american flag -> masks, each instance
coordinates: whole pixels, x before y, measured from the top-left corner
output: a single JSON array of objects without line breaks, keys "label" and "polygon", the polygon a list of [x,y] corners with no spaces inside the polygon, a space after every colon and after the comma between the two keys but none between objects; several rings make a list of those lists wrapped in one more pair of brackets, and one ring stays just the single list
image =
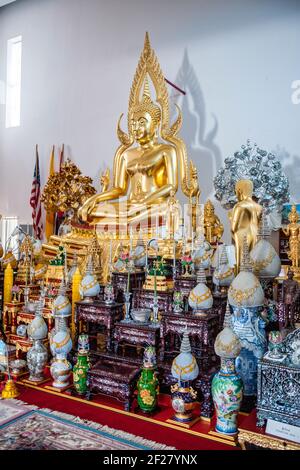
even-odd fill
[{"label": "american flag", "polygon": [[41,206],[40,187],[40,179],[39,162],[38,147],[36,144],[36,160],[33,178],[31,194],[30,200],[30,204],[32,208],[32,214],[34,234],[35,238],[41,240],[42,238],[43,227],[42,220],[42,210]]}]

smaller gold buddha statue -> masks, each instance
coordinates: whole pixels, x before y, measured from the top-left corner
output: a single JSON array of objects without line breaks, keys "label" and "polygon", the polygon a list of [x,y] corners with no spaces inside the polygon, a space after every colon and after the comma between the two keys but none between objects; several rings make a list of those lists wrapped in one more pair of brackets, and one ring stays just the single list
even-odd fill
[{"label": "smaller gold buddha statue", "polygon": [[293,205],[289,214],[288,218],[290,222],[287,227],[282,229],[285,235],[289,236],[289,247],[288,256],[292,263],[292,268],[294,272],[298,270],[299,266],[300,248],[299,243],[300,245],[300,224],[298,223],[299,217],[297,210],[295,205]]},{"label": "smaller gold buddha statue", "polygon": [[167,202],[166,221],[166,225],[168,230],[169,238],[174,239],[174,236],[179,227],[181,216],[181,208],[178,200],[176,199],[174,190],[171,190],[170,196]]},{"label": "smaller gold buddha statue", "polygon": [[214,206],[210,200],[207,200],[204,206],[204,224],[205,236],[206,240],[210,243],[215,243],[220,240],[223,234],[224,230],[223,224],[220,221],[219,217],[215,214],[215,210]]},{"label": "smaller gold buddha statue", "polygon": [[229,216],[231,220],[231,230],[235,245],[236,257],[236,271],[239,272],[242,255],[244,238],[245,237],[250,252],[256,243],[259,224],[262,212],[262,206],[257,203],[252,199],[253,193],[253,184],[251,180],[239,180],[236,184],[235,189],[238,200]]}]

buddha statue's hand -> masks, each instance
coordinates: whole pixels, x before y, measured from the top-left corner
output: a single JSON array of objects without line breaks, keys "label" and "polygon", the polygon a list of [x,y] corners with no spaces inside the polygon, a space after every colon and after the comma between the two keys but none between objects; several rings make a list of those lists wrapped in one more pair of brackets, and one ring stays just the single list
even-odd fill
[{"label": "buddha statue's hand", "polygon": [[83,221],[86,222],[88,218],[88,215],[91,213],[95,206],[97,198],[97,195],[94,195],[85,201],[85,203],[79,208],[78,213],[79,218]]}]

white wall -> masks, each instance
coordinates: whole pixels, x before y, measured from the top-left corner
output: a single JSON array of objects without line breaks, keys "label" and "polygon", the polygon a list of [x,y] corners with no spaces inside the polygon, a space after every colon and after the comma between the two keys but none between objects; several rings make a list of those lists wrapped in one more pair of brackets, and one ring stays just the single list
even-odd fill
[{"label": "white wall", "polygon": [[[283,153],[283,162],[291,179],[293,199],[299,201],[300,148],[299,129],[300,105],[291,104],[291,83],[300,77],[300,2],[287,0],[217,0],[151,0],[19,0],[0,9],[0,115],[0,213],[7,215],[18,215],[23,223],[31,222],[29,200],[34,163],[34,145],[39,142],[42,179],[45,183],[51,145],[65,143],[67,152],[86,174],[96,179],[97,188],[99,171],[111,162],[118,143],[115,130],[118,117],[121,112],[126,113],[130,87],[147,29],[165,75],[170,80],[181,84],[188,92],[182,104],[185,118],[182,134],[186,141],[190,154],[198,166],[204,199],[213,192],[212,177],[224,158],[235,151],[249,138],[268,150],[275,150],[278,145]],[[19,34],[23,35],[21,127],[5,130],[5,108],[1,92],[6,75],[6,40]],[[217,131],[212,143],[208,145],[206,135],[214,126],[213,114],[217,122]]]}]

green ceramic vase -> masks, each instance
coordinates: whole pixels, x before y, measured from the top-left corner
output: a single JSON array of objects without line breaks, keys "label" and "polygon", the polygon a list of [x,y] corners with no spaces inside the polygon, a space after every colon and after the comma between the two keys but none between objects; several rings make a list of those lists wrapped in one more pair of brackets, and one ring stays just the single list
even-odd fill
[{"label": "green ceramic vase", "polygon": [[141,410],[147,413],[152,412],[156,409],[157,405],[159,389],[159,382],[157,378],[157,373],[155,368],[151,367],[144,367],[143,369],[137,385],[138,393],[137,397],[139,406]]},{"label": "green ceramic vase", "polygon": [[73,381],[76,392],[81,395],[86,393],[88,388],[87,385],[87,375],[89,368],[89,362],[87,353],[78,353],[77,362],[74,367],[73,370]]}]

